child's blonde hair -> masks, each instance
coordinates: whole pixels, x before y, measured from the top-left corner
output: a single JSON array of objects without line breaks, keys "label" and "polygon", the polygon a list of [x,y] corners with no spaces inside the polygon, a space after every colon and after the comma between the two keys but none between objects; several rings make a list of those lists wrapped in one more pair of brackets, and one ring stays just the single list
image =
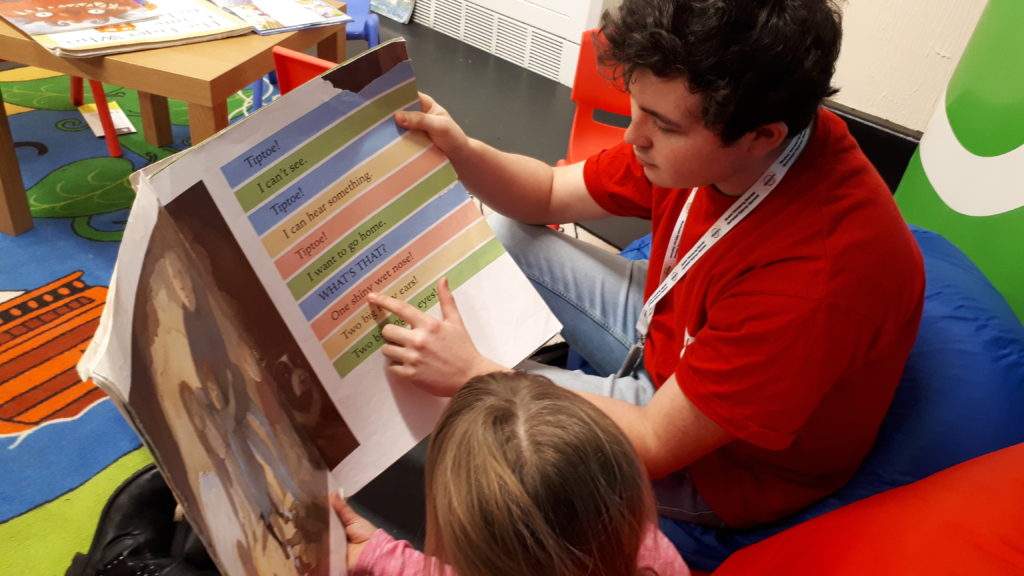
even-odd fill
[{"label": "child's blonde hair", "polygon": [[561,389],[542,376],[515,372],[498,372],[471,379],[453,398],[434,430],[426,462],[427,526],[425,551],[452,566],[462,576],[540,575],[555,576],[589,575],[622,576],[638,574],[637,557],[639,546],[656,519],[650,485],[634,449],[621,430],[595,406],[570,391]]}]

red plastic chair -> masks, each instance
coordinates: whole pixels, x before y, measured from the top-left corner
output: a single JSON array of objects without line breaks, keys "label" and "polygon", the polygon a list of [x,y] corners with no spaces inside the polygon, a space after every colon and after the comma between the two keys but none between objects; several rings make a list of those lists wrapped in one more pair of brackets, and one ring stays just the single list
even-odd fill
[{"label": "red plastic chair", "polygon": [[[104,133],[109,154],[114,157],[119,157],[123,155],[114,127],[109,108],[101,83],[90,80],[90,86]],[[71,100],[73,105],[80,106],[83,101],[83,81],[81,77],[70,76],[70,85]],[[6,61],[0,57],[0,62]]]},{"label": "red plastic chair", "polygon": [[285,94],[309,80],[337,66],[338,64],[297,51],[278,46],[274,46],[272,52],[279,90],[281,94]]},{"label": "red plastic chair", "polygon": [[[100,81],[89,80],[90,87],[100,120],[109,154],[113,157],[121,157],[123,153],[119,142],[102,85]],[[79,107],[84,102],[83,89],[83,78],[75,76],[70,76],[70,92],[72,104]]]},{"label": "red plastic chair", "polygon": [[603,74],[598,62],[595,43],[604,40],[596,28],[584,32],[581,39],[579,56],[571,96],[576,105],[576,109],[571,129],[566,158],[558,164],[569,164],[582,161],[594,153],[619,143],[622,139],[626,128],[604,123],[595,119],[593,114],[597,110],[628,117],[630,113],[630,101],[628,93],[621,86],[617,86]]}]

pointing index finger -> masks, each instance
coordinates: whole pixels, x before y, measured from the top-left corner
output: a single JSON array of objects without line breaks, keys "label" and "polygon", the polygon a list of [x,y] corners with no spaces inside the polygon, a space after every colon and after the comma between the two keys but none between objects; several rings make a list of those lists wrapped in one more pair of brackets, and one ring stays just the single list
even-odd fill
[{"label": "pointing index finger", "polygon": [[408,303],[390,296],[375,292],[371,292],[367,297],[367,301],[372,305],[379,307],[396,316],[410,325],[415,328],[416,322],[424,313]]}]

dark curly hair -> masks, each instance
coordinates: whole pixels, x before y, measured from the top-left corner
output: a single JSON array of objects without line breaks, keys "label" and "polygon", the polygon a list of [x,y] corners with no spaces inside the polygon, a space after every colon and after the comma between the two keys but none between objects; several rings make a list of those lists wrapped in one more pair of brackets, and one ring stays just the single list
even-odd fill
[{"label": "dark curly hair", "polygon": [[838,91],[830,85],[841,44],[841,14],[834,0],[624,0],[619,9],[606,11],[601,20],[601,59],[627,87],[637,70],[645,69],[662,78],[684,78],[692,91],[703,96],[702,120],[727,145],[757,127],[777,121],[785,122],[791,135],[809,125],[822,99]]}]

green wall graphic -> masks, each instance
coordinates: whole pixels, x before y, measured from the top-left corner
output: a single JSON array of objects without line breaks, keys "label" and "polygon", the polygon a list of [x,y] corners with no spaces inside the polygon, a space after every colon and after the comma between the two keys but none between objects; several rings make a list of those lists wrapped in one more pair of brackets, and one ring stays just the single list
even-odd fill
[{"label": "green wall graphic", "polygon": [[1024,319],[1024,33],[1024,2],[1017,0],[990,0],[949,83],[944,100],[938,107],[897,190],[896,200],[909,222],[941,233],[963,250],[1005,296],[1019,317]]}]

